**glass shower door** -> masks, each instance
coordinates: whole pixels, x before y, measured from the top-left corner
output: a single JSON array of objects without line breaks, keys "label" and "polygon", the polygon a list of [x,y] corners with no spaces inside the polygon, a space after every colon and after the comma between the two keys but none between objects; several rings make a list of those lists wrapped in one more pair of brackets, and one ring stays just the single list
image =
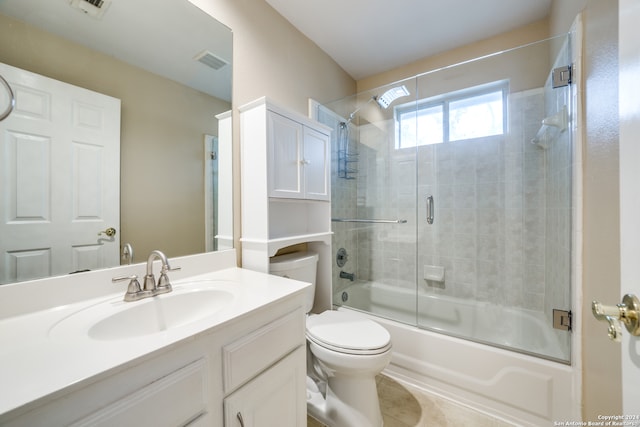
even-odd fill
[{"label": "glass shower door", "polygon": [[552,88],[552,68],[570,64],[568,37],[534,44],[418,77],[418,98],[415,116],[440,114],[436,119],[417,121],[416,134],[437,135],[436,141],[418,146],[417,305],[417,324],[421,327],[472,340],[565,362],[570,360],[570,333],[552,328],[554,309],[570,311],[572,142],[569,121],[571,110],[571,86]]},{"label": "glass shower door", "polygon": [[[397,150],[396,106],[401,105],[414,105],[416,79],[412,79],[323,106],[319,111],[318,121],[333,127],[332,156],[332,229],[334,233],[332,246],[337,259],[333,266],[334,305],[345,306],[409,324],[416,325],[416,179],[417,169],[415,144],[409,149]],[[393,100],[387,93],[399,96]]]},{"label": "glass shower door", "polygon": [[[569,362],[571,338],[566,326],[571,305],[573,141],[571,131],[574,98],[571,85],[563,86],[553,83],[553,70],[571,64],[569,36],[562,36],[431,72],[319,107],[317,119],[333,128],[332,159],[333,275],[334,305],[345,306],[445,334],[563,362]],[[553,328],[554,317],[561,329]]]}]

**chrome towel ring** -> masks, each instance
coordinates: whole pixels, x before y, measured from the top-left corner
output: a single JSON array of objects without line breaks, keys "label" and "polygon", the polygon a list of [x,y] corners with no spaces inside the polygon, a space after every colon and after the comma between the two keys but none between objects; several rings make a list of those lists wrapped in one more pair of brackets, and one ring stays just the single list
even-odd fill
[{"label": "chrome towel ring", "polygon": [[15,97],[13,92],[10,86],[6,80],[0,75],[0,82],[7,90],[9,95],[10,101],[8,106],[6,110],[0,113],[0,121],[4,120],[11,113],[15,106]]}]

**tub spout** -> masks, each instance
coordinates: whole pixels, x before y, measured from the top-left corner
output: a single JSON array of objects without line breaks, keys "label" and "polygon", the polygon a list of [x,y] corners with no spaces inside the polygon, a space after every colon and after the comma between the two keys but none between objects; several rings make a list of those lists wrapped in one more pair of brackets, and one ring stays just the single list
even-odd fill
[{"label": "tub spout", "polygon": [[355,274],[353,273],[347,273],[343,271],[340,271],[339,277],[345,279],[349,279],[352,283],[355,279]]}]

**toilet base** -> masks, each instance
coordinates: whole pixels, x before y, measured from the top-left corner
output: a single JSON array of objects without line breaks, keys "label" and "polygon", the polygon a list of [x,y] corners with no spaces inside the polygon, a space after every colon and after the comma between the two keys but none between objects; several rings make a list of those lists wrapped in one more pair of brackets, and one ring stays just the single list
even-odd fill
[{"label": "toilet base", "polygon": [[309,415],[325,425],[331,426],[332,420],[328,419],[326,415],[326,401],[324,396],[313,379],[307,376],[307,413]]},{"label": "toilet base", "polygon": [[326,386],[326,396],[321,391],[321,387],[312,379],[307,376],[307,408],[308,414],[329,427],[382,427],[383,423],[378,401],[377,390],[374,378],[344,379],[331,378]]}]

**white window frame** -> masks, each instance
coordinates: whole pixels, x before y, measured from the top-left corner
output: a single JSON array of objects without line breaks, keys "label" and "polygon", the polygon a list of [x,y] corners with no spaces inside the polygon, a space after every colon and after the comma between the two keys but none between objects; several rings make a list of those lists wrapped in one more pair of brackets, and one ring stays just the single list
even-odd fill
[{"label": "white window frame", "polygon": [[[396,130],[396,149],[415,148],[417,142],[407,145],[402,145],[402,141],[400,117],[403,113],[415,111],[416,113],[423,109],[425,109],[441,106],[443,115],[442,130],[443,140],[437,143],[447,143],[452,142],[449,135],[450,131],[449,115],[450,103],[500,91],[502,92],[502,104],[503,110],[502,133],[476,138],[482,138],[492,136],[506,135],[508,122],[508,104],[509,80],[502,80],[440,95],[401,105],[394,108],[394,123]],[[421,146],[426,144],[418,144]]]}]

